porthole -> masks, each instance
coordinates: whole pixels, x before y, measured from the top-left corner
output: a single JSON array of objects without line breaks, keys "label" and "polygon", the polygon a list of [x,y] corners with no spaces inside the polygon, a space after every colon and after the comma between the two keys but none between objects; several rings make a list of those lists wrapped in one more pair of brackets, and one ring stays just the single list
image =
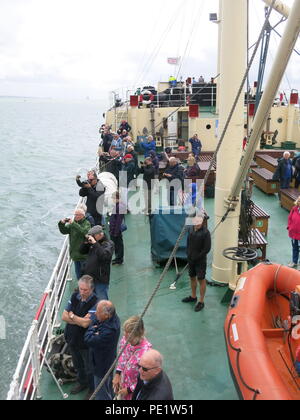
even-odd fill
[{"label": "porthole", "polygon": [[283,123],[283,118],[279,117],[281,118],[278,118],[277,122],[280,124]]},{"label": "porthole", "polygon": [[211,129],[211,125],[209,123],[206,127],[207,130],[210,130]]}]

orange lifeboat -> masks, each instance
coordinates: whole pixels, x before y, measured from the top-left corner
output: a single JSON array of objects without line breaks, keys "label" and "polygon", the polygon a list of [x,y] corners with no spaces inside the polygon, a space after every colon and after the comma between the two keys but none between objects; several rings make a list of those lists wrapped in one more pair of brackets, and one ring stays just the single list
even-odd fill
[{"label": "orange lifeboat", "polygon": [[299,305],[300,281],[300,271],[276,264],[261,263],[241,276],[225,322],[225,336],[230,367],[232,376],[241,399],[248,400],[300,400],[300,378],[295,368],[295,358],[296,352],[300,345],[300,326],[299,307],[295,306],[295,300]]}]

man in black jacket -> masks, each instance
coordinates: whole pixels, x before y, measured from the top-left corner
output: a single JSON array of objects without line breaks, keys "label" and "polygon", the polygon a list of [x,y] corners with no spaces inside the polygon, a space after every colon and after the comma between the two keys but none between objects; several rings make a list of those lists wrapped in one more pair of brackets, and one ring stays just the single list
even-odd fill
[{"label": "man in black jacket", "polygon": [[108,240],[101,226],[95,226],[89,230],[87,237],[87,241],[82,244],[80,248],[80,253],[84,255],[88,254],[83,270],[84,273],[93,277],[95,284],[95,292],[99,300],[103,299],[108,300],[108,294],[110,275],[110,270],[112,258],[114,251],[114,245],[112,241]]},{"label": "man in black jacket", "polygon": [[152,204],[151,200],[152,196],[152,182],[155,178],[156,172],[151,158],[146,158],[144,162],[145,163],[141,163],[140,173],[143,174],[143,180],[145,181],[144,188],[144,189],[145,211],[148,216],[151,212],[152,208]]},{"label": "man in black jacket", "polygon": [[98,200],[105,192],[105,188],[103,184],[98,180],[97,175],[95,171],[88,171],[88,177],[87,181],[81,182],[78,176],[76,179],[77,184],[82,187],[79,192],[80,197],[87,197],[86,206],[87,204],[87,211],[94,219],[95,225],[102,225],[102,214],[100,213],[101,203],[98,202]]},{"label": "man in black jacket", "polygon": [[[178,192],[183,186],[183,167],[179,164],[177,159],[175,157],[171,157],[169,160],[169,164],[167,168],[163,174],[163,178],[168,180],[171,185],[169,186],[168,197],[170,207],[175,205],[175,199],[176,195]],[[172,185],[174,180],[178,180],[176,185]]]},{"label": "man in black jacket", "polygon": [[149,350],[143,354],[140,360],[139,369],[139,376],[137,384],[133,394],[133,400],[161,400],[163,401],[174,400],[172,386],[168,377],[162,369],[162,362],[163,360],[161,354],[155,350]]},{"label": "man in black jacket", "polygon": [[198,279],[200,290],[200,299],[195,307],[195,311],[198,312],[204,308],[204,301],[206,290],[206,281],[207,255],[210,251],[211,247],[211,237],[210,233],[203,225],[204,218],[200,217],[195,217],[193,220],[193,226],[189,229],[187,241],[187,256],[189,268],[189,273],[191,284],[191,296],[185,298],[181,301],[185,303],[192,302],[197,303],[197,281]]}]

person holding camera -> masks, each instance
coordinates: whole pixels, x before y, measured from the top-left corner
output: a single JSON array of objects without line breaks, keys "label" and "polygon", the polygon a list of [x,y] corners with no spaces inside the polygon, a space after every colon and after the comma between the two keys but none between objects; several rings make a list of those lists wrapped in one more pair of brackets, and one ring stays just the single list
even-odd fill
[{"label": "person holding camera", "polygon": [[67,218],[63,219],[58,223],[58,227],[60,231],[63,235],[69,235],[70,253],[70,257],[74,263],[75,267],[76,276],[79,281],[82,274],[82,263],[86,260],[86,256],[80,253],[80,248],[81,244],[91,227],[91,225],[85,216],[85,213],[83,209],[76,209],[74,215],[74,220]]},{"label": "person holding camera", "polygon": [[103,184],[98,179],[96,171],[88,171],[88,180],[81,182],[79,174],[76,178],[77,185],[81,187],[79,194],[82,197],[86,197],[87,212],[94,218],[95,225],[102,225],[102,218],[103,220],[102,214],[99,213],[97,209],[97,202],[100,197],[105,193],[105,188]]},{"label": "person holding camera", "polygon": [[98,225],[89,230],[85,242],[81,244],[80,251],[83,255],[87,255],[87,258],[83,268],[83,273],[92,277],[93,277],[95,285],[95,292],[99,300],[104,299],[108,300],[108,291],[109,287],[111,263],[114,252],[114,243],[106,237],[102,227]]}]

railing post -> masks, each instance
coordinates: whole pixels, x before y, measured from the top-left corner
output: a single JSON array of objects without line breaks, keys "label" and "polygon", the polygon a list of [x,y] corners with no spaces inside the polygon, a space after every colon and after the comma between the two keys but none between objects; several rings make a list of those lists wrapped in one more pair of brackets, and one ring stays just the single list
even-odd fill
[{"label": "railing post", "polygon": [[39,380],[40,372],[40,348],[38,334],[38,321],[34,320],[36,321],[33,321],[33,326],[34,326],[32,334],[30,341],[30,346],[32,369],[33,387],[34,391],[36,388],[36,398],[40,398]]}]

